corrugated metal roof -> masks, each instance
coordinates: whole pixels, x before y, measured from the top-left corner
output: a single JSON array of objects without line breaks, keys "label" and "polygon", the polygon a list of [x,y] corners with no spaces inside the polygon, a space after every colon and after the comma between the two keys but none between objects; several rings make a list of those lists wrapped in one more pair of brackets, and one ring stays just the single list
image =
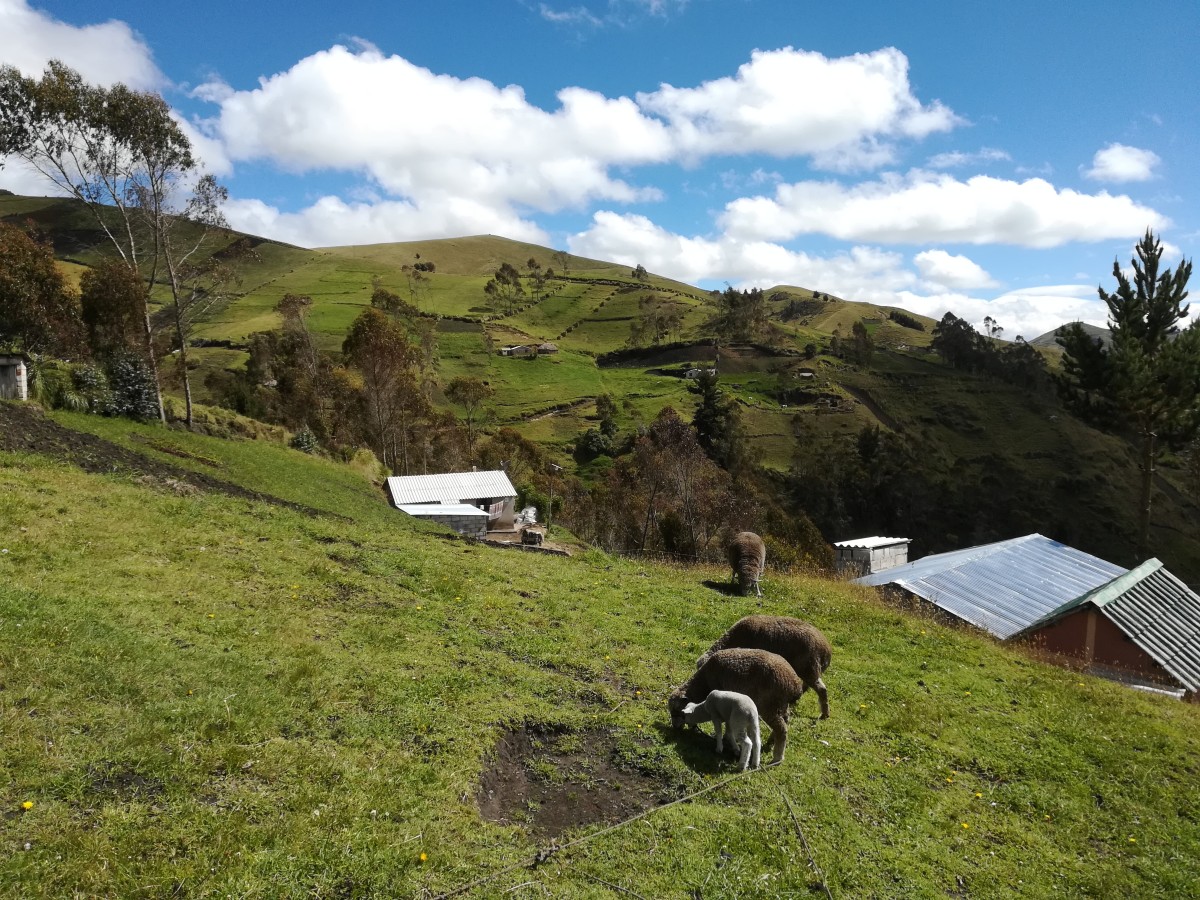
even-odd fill
[{"label": "corrugated metal roof", "polygon": [[1125,569],[1036,533],[996,543],[935,555],[856,579],[855,583],[874,586],[894,584],[1005,640],[1064,604],[1128,571]]},{"label": "corrugated metal roof", "polygon": [[395,476],[387,478],[387,488],[393,504],[397,507],[404,504],[432,502],[455,503],[464,500],[487,498],[515,497],[517,492],[504,471],[494,471],[454,473],[414,476]]},{"label": "corrugated metal roof", "polygon": [[1123,575],[1065,604],[1030,625],[1024,632],[1035,631],[1089,604],[1094,605],[1125,634],[1190,691],[1200,691],[1200,597],[1169,571],[1156,559],[1152,559]]},{"label": "corrugated metal roof", "polygon": [[876,536],[872,537],[835,542],[834,546],[856,549],[870,549],[902,543],[909,543],[912,539],[905,538]]},{"label": "corrugated metal roof", "polygon": [[403,504],[396,508],[414,517],[443,516],[470,516],[488,518],[488,512],[466,504],[424,503],[426,504]]}]

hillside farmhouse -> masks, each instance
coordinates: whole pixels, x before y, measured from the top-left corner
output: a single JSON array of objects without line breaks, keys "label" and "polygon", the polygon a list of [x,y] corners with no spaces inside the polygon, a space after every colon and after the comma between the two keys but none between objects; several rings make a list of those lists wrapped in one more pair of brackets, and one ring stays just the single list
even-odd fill
[{"label": "hillside farmhouse", "polygon": [[1195,700],[1200,692],[1200,598],[1155,558],[1130,571],[1035,533],[1011,540],[931,556],[855,579],[858,584],[895,587],[999,638],[1032,645],[1060,664],[1081,667],[1091,674]]},{"label": "hillside farmhouse", "polygon": [[501,348],[499,355],[515,357],[531,357],[536,355],[538,351],[536,346],[531,345],[514,345]]},{"label": "hillside farmhouse", "polygon": [[28,378],[29,358],[22,354],[12,354],[0,353],[0,399],[24,401],[28,399]]},{"label": "hillside farmhouse", "polygon": [[1065,604],[1014,635],[1012,639],[1028,642],[1060,662],[1082,666],[1089,672],[1141,686],[1163,689],[1195,701],[1200,697],[1200,597],[1164,567],[1157,558],[1152,560]]},{"label": "hillside farmhouse", "polygon": [[472,472],[388,477],[385,486],[391,505],[408,515],[445,525],[464,535],[483,538],[489,530],[509,530],[514,529],[516,490],[504,471]]}]

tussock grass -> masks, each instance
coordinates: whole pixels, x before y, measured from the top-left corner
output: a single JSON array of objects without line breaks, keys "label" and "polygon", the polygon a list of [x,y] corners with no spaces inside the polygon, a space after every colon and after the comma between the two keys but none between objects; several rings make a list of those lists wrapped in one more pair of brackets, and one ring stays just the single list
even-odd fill
[{"label": "tussock grass", "polygon": [[[520,826],[482,822],[473,796],[496,741],[507,727],[538,721],[580,733],[601,726],[618,735],[619,762],[660,779],[665,796],[683,796],[728,774],[709,755],[709,741],[669,731],[664,698],[725,626],[751,610],[795,614],[819,624],[835,647],[829,682],[833,717],[819,723],[812,696],[797,704],[786,763],[579,844],[532,870],[517,868],[471,894],[496,897],[521,883],[554,896],[611,897],[610,883],[648,897],[776,897],[822,891],[805,846],[834,897],[1190,896],[1200,888],[1194,862],[1200,853],[1197,709],[1043,665],[976,635],[887,607],[859,588],[814,577],[767,575],[765,600],[730,597],[708,585],[728,578],[721,568],[664,567],[585,552],[569,559],[498,550],[438,537],[435,529],[409,524],[329,464],[258,442],[231,443],[170,432],[171,446],[223,464],[222,476],[339,514],[323,517],[213,494],[180,495],[121,476],[94,476],[29,455],[0,454],[0,589],[0,887],[9,896],[416,896],[437,894],[531,857],[544,844]],[[122,436],[129,423],[104,423],[108,435],[152,455],[154,447]]]}]

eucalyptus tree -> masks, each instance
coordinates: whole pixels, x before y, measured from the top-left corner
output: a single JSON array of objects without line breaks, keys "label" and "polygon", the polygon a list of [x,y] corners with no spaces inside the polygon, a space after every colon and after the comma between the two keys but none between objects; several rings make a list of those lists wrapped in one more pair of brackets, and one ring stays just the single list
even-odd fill
[{"label": "eucalyptus tree", "polygon": [[1111,343],[1107,346],[1088,334],[1079,323],[1059,329],[1056,340],[1064,349],[1064,371],[1060,384],[1068,402],[1129,435],[1138,445],[1141,473],[1139,511],[1138,562],[1147,556],[1156,464],[1167,447],[1182,447],[1200,431],[1200,319],[1182,330],[1179,323],[1188,318],[1187,289],[1193,263],[1184,259],[1174,270],[1161,266],[1162,244],[1149,229],[1135,248],[1136,256],[1131,262],[1132,279],[1116,261],[1112,267],[1117,289],[1110,293],[1100,286],[1098,295],[1108,306]]},{"label": "eucalyptus tree", "polygon": [[[164,268],[177,312],[181,296],[180,281],[208,233],[207,226],[221,223],[213,214],[224,194],[211,178],[199,178],[199,165],[188,139],[162,96],[117,84],[109,87],[90,84],[61,61],[50,61],[40,79],[28,77],[12,66],[0,67],[0,155],[20,159],[64,194],[83,202],[121,261],[154,287]],[[148,302],[141,304],[142,348],[156,384],[159,417],[165,422],[154,347],[154,330]],[[207,215],[199,243],[176,232],[179,217]]]}]

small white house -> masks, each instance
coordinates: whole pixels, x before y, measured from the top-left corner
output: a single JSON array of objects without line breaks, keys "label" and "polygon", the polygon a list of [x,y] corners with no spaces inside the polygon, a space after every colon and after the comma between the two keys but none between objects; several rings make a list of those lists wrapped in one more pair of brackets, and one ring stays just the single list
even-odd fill
[{"label": "small white house", "polygon": [[834,544],[837,551],[836,567],[838,572],[846,572],[857,576],[868,575],[902,565],[907,564],[908,546],[912,539],[876,536],[866,538],[842,541]]},{"label": "small white house", "polygon": [[444,524],[463,534],[483,538],[488,530],[509,530],[514,528],[516,491],[505,472],[497,471],[449,473],[433,475],[388,477],[385,488],[391,504],[406,514]]},{"label": "small white house", "polygon": [[15,400],[28,400],[28,370],[29,358],[22,354],[12,354],[0,353],[0,399]]}]

